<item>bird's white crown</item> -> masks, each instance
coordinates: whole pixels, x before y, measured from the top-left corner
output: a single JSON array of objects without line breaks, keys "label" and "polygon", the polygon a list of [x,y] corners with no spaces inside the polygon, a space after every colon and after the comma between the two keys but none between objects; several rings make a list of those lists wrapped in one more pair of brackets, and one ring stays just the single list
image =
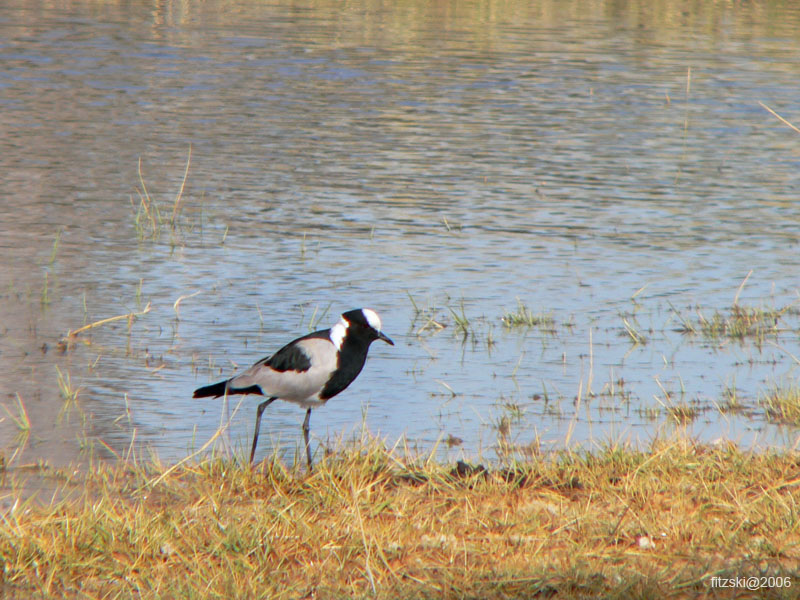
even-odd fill
[{"label": "bird's white crown", "polygon": [[380,332],[382,328],[382,323],[380,318],[377,313],[373,310],[368,308],[363,308],[362,312],[365,318],[371,327],[377,331]]}]

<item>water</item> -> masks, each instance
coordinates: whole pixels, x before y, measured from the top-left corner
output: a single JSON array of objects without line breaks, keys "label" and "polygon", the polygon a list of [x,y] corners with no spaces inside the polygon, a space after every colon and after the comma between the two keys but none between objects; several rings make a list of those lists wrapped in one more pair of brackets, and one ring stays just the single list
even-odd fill
[{"label": "water", "polygon": [[[439,449],[444,459],[496,457],[506,442],[531,449],[622,440],[641,445],[672,430],[669,407],[693,407],[698,415],[685,429],[701,440],[729,439],[747,446],[793,446],[799,432],[771,421],[759,401],[775,386],[795,384],[800,323],[793,308],[779,317],[780,334],[740,341],[677,333],[682,321],[729,311],[737,294],[743,306],[781,308],[798,301],[797,134],[765,109],[764,104],[797,124],[798,11],[791,2],[757,6],[701,6],[681,2],[407,3],[270,3],[134,6],[117,4],[23,2],[0,8],[0,239],[5,263],[0,275],[0,400],[3,404],[0,438],[8,458],[65,463],[149,446],[165,460],[177,460],[210,439],[223,419],[235,415],[224,441],[236,449],[248,446],[257,400],[247,397],[238,412],[212,399],[191,400],[192,389],[228,376],[309,330],[311,319],[327,328],[341,312],[362,305],[377,309],[397,346],[376,345],[358,382],[311,416],[315,448],[362,430],[427,451],[449,436],[463,443]],[[278,443],[294,457],[303,414],[292,405],[272,404],[262,427],[261,453]],[[168,222],[190,160],[175,227],[136,228],[141,201],[143,185]],[[520,303],[553,319],[552,327],[504,329],[500,318]],[[66,351],[58,342],[67,332],[108,317],[146,310],[150,312],[93,328]],[[720,411],[729,389],[734,389],[744,412]],[[18,393],[30,420],[30,436],[20,435]],[[59,388],[57,366],[65,380],[78,399],[67,402]],[[625,323],[645,337],[635,345]],[[469,320],[465,337],[453,315]]]}]

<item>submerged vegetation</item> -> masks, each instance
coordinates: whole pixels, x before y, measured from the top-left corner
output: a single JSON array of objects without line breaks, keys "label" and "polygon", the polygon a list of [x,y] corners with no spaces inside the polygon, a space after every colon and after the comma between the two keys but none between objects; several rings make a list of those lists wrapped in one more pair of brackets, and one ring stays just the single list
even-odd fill
[{"label": "submerged vegetation", "polygon": [[[191,163],[192,150],[190,145],[182,181],[170,207],[162,206],[152,197],[147,188],[142,170],[142,160],[139,158],[138,169],[139,186],[135,189],[139,200],[138,205],[131,196],[130,202],[134,213],[134,224],[139,241],[159,239],[164,228],[174,232],[177,226],[178,218],[182,208],[184,192]],[[58,238],[53,253],[57,246]]]},{"label": "submerged vegetation", "polygon": [[780,332],[779,322],[782,316],[792,309],[793,304],[782,308],[771,308],[744,306],[735,303],[728,310],[723,312],[715,310],[709,317],[702,313],[699,308],[696,312],[696,319],[688,318],[681,315],[673,308],[680,321],[679,332],[688,335],[698,335],[709,341],[718,342],[728,339],[739,341],[752,340],[758,344],[762,344],[770,336],[777,336]]},{"label": "submerged vegetation", "polygon": [[538,327],[543,332],[553,332],[555,324],[552,314],[542,312],[535,314],[520,300],[518,300],[518,306],[516,311],[506,312],[501,319],[504,326],[508,328],[523,327],[531,328],[532,327]]},{"label": "submerged vegetation", "polygon": [[[413,308],[414,318],[412,325],[417,336],[435,334],[450,327],[461,341],[485,341],[488,348],[494,344],[493,327],[494,319],[485,316],[475,317],[468,316],[463,297],[457,304],[447,295],[440,304],[436,302],[428,302],[427,306],[420,305],[409,292],[408,296]],[[519,299],[516,311],[507,311],[498,319],[506,330],[537,328],[543,334],[555,335],[556,323],[552,313],[546,312],[535,313]]]},{"label": "submerged vegetation", "polygon": [[[800,464],[795,453],[748,453],[730,446],[708,447],[685,442],[655,443],[647,452],[610,446],[593,453],[567,451],[494,470],[463,462],[446,467],[429,458],[402,458],[375,440],[365,440],[320,460],[313,475],[271,457],[255,468],[213,457],[168,468],[147,459],[95,464],[87,473],[36,467],[9,472],[0,529],[1,590],[4,597],[247,598],[369,597],[378,598],[600,597],[735,598],[741,590],[714,587],[715,578],[764,577],[760,598],[795,598],[800,560]],[[19,489],[29,477],[41,478],[53,492],[22,500]]]},{"label": "submerged vegetation", "polygon": [[765,410],[767,417],[774,422],[800,427],[800,384],[795,382],[785,385],[777,385],[764,394],[761,399],[761,403]]}]

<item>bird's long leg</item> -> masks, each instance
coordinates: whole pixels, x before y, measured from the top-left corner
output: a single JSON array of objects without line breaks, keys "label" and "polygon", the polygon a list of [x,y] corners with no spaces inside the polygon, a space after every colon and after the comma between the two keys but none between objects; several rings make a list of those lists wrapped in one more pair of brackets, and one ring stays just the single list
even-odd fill
[{"label": "bird's long leg", "polygon": [[253,464],[260,428],[260,423],[263,412],[267,406],[277,399],[276,397],[272,397],[264,401],[259,404],[257,410],[257,417],[254,434],[251,452],[250,460],[250,464]]},{"label": "bird's long leg", "polygon": [[305,443],[305,447],[307,456],[307,464],[310,473],[313,470],[312,465],[311,455],[309,441],[310,419],[311,412],[311,408],[308,408],[306,414],[302,427],[303,429]]}]

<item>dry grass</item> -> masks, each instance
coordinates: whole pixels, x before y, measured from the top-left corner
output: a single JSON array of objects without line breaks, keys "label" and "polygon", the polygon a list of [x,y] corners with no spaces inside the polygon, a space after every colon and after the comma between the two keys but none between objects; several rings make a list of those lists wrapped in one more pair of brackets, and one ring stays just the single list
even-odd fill
[{"label": "dry grass", "polygon": [[760,400],[766,412],[767,416],[771,421],[782,424],[786,424],[796,426],[800,426],[800,385],[796,382],[782,385],[776,385],[763,396]]},{"label": "dry grass", "polygon": [[681,323],[678,331],[685,334],[699,334],[709,341],[720,342],[727,339],[741,341],[752,340],[760,345],[770,336],[777,336],[781,331],[779,324],[780,320],[793,305],[786,306],[780,309],[757,307],[751,307],[735,304],[730,307],[727,313],[716,311],[709,317],[704,316],[698,309],[696,322],[683,317],[673,308]]},{"label": "dry grass", "polygon": [[427,461],[402,461],[374,440],[322,460],[313,474],[288,469],[277,459],[265,461],[255,470],[215,458],[168,471],[158,464],[99,464],[80,476],[41,468],[7,473],[7,479],[20,479],[26,474],[57,488],[58,502],[15,501],[16,491],[5,498],[0,528],[1,591],[4,598],[551,598],[742,598],[741,590],[711,588],[713,576],[777,575],[788,577],[792,587],[760,589],[757,598],[796,598],[800,589],[800,457],[795,453],[748,453],[732,447],[712,448],[685,443],[657,444],[647,453],[613,447],[593,453],[564,452],[544,459],[493,471],[460,463],[454,468]]}]

